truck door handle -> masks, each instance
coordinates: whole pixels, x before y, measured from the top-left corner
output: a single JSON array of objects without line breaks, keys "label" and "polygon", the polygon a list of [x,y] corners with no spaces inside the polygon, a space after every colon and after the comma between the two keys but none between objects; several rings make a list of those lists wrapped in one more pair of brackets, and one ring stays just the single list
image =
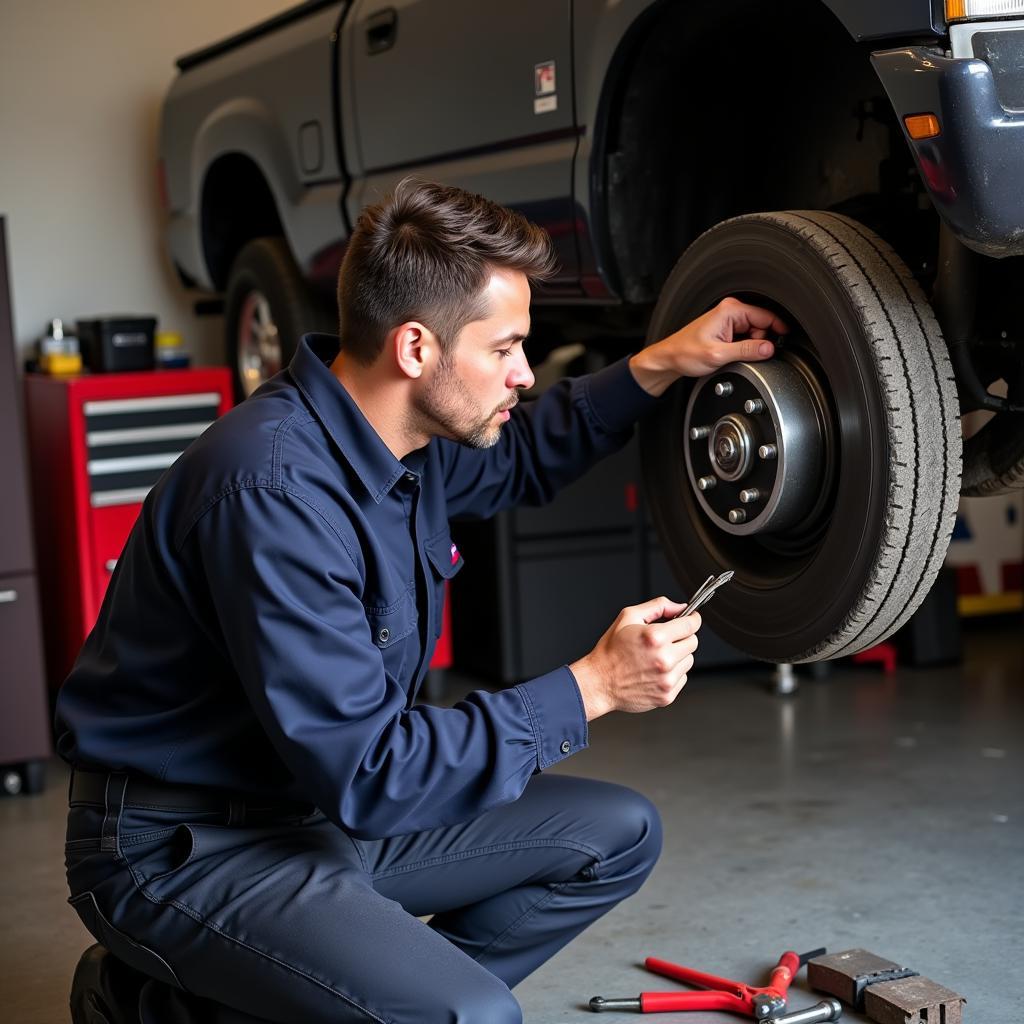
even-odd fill
[{"label": "truck door handle", "polygon": [[388,8],[372,14],[365,22],[367,43],[367,53],[371,55],[383,52],[393,47],[397,37],[397,11],[393,8]]}]

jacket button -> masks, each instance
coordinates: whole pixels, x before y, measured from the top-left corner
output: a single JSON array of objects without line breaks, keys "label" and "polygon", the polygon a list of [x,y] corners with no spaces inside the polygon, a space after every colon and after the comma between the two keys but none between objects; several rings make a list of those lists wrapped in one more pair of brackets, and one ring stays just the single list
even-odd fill
[{"label": "jacket button", "polygon": [[379,641],[382,643],[386,643],[390,636],[390,632],[388,628],[382,628],[379,632]]},{"label": "jacket button", "polygon": [[571,749],[571,743],[567,740],[563,740],[560,746],[560,749],[563,754],[568,754]]}]

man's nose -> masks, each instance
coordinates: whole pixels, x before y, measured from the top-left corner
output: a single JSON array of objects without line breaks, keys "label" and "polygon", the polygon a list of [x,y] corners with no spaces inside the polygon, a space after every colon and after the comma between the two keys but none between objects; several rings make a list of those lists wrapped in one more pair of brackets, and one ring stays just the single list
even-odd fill
[{"label": "man's nose", "polygon": [[514,359],[514,363],[505,382],[508,388],[518,388],[527,389],[533,386],[535,378],[524,353]]}]

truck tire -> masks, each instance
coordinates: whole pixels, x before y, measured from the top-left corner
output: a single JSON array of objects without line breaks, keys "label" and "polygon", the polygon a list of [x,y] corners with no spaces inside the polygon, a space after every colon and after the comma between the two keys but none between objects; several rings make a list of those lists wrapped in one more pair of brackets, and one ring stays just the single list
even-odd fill
[{"label": "truck tire", "polygon": [[225,322],[228,358],[235,374],[236,394],[239,400],[249,396],[263,383],[288,364],[302,335],[312,331],[336,332],[336,320],[332,318],[325,302],[313,293],[301,275],[286,241],[279,237],[266,237],[251,240],[240,250],[231,267],[225,298]]},{"label": "truck tire", "polygon": [[973,497],[989,497],[1024,488],[1024,418],[1018,413],[1006,412],[996,414],[971,437],[964,441],[964,471],[961,494]]},{"label": "truck tire", "polygon": [[648,343],[665,336],[729,295],[773,309],[791,326],[772,361],[734,364],[706,378],[679,381],[640,431],[645,494],[669,564],[687,595],[709,574],[733,568],[735,576],[701,612],[712,631],[754,657],[777,662],[809,662],[849,655],[880,642],[900,627],[924,599],[938,574],[952,532],[960,488],[961,446],[958,400],[951,364],[934,314],[908,269],[885,242],[857,222],[839,215],[803,211],[748,215],[724,222],[705,233],[683,255],[664,285],[649,328]]}]

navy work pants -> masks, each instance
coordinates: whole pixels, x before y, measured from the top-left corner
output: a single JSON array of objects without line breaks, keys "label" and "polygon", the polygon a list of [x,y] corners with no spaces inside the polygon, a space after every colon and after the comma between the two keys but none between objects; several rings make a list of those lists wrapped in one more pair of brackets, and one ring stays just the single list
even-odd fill
[{"label": "navy work pants", "polygon": [[282,1024],[358,1021],[513,1023],[523,1019],[510,989],[596,919],[643,884],[661,849],[658,813],[646,799],[619,785],[559,775],[536,775],[519,800],[462,824],[372,842],[354,839],[318,814],[303,818],[230,821],[237,816],[211,811],[187,815],[124,804],[124,775],[109,776],[105,804],[71,804],[66,858],[71,902],[92,934],[117,957],[153,978],[144,988],[143,1005],[188,1004],[200,1009],[173,1018],[223,1022],[270,1021]]}]

